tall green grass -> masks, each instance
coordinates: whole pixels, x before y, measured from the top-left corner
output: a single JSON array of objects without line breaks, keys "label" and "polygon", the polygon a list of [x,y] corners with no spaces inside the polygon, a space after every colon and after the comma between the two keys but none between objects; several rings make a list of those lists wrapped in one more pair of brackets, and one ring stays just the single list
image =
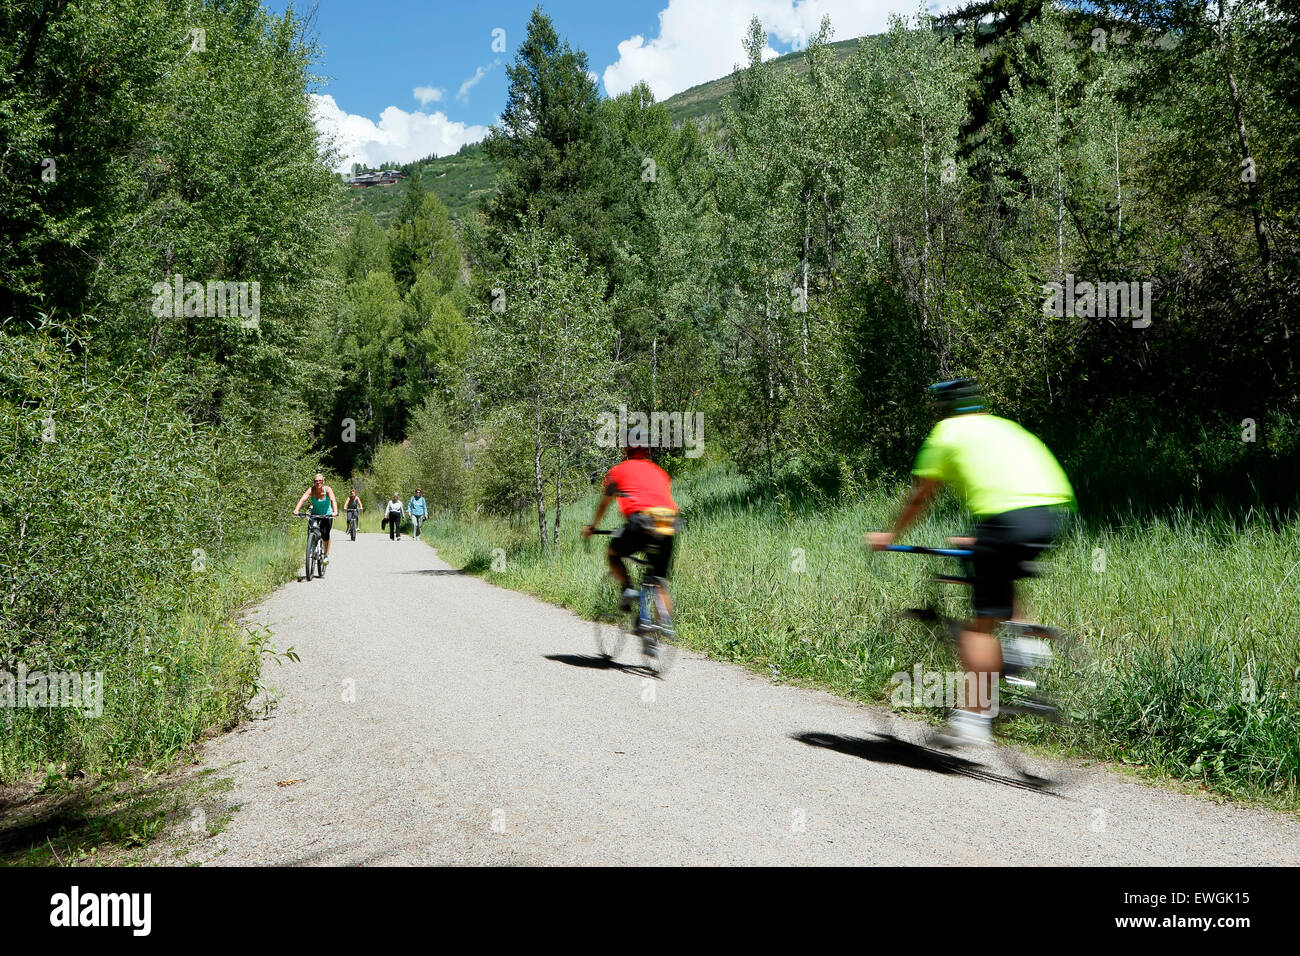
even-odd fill
[{"label": "tall green grass", "polygon": [[[283,583],[302,565],[302,528],[293,525],[260,533],[230,551],[230,558],[207,567],[179,599],[170,599],[166,612],[152,613],[133,622],[142,639],[130,642],[124,654],[117,647],[97,659],[89,654],[74,668],[80,672],[103,671],[103,713],[93,717],[71,708],[0,708],[0,782],[9,782],[41,766],[100,773],[131,765],[150,765],[167,762],[209,729],[228,726],[243,716],[245,705],[264,689],[261,673],[264,660],[275,653],[265,629],[243,627],[233,619],[237,610]],[[85,586],[96,586],[92,575]]]},{"label": "tall green grass", "polygon": [[[1025,721],[1010,730],[1015,736],[1083,755],[1142,765],[1172,777],[1195,780],[1219,792],[1297,807],[1300,794],[1300,526],[1262,519],[1178,512],[1171,519],[1131,518],[1102,526],[1076,520],[1040,579],[1028,583],[1029,606],[1038,618],[1081,636],[1085,653],[1059,665],[1050,678],[1080,719],[1055,727]],[[954,662],[923,626],[899,620],[899,609],[924,604],[934,596],[934,558],[864,552],[861,533],[888,526],[899,501],[899,489],[875,490],[849,502],[808,500],[761,492],[736,475],[710,470],[677,481],[674,491],[689,524],[680,539],[673,573],[679,631],[685,644],[717,658],[744,663],[779,678],[808,681],[861,701],[886,701],[893,673],[913,668],[951,669]],[[591,616],[603,568],[603,542],[584,551],[578,533],[594,501],[572,504],[559,547],[540,549],[536,527],[513,528],[504,521],[434,519],[424,532],[445,558],[493,581]],[[966,529],[960,511],[950,502],[909,533],[908,541],[935,544]],[[955,614],[965,595],[943,595]],[[503,549],[504,568],[493,571],[494,549]]]}]

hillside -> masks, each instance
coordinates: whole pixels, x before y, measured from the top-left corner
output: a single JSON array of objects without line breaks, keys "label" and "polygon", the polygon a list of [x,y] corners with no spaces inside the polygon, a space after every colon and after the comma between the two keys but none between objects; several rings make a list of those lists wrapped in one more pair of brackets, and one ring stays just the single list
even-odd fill
[{"label": "hillside", "polygon": [[[488,158],[479,144],[468,144],[454,155],[413,163],[401,168],[410,176],[420,175],[423,185],[446,205],[454,219],[462,219],[480,199],[492,193],[497,166]],[[348,199],[354,213],[366,209],[383,228],[388,226],[400,203],[406,187],[400,183],[392,185],[348,190]]]},{"label": "hillside", "polygon": [[[690,88],[665,100],[664,105],[672,116],[674,123],[680,124],[688,120],[698,121],[720,116],[723,100],[734,88],[736,72]],[[787,54],[768,62],[802,72],[808,69],[805,54],[801,51]],[[858,48],[859,37],[827,45],[837,59],[846,59]]]},{"label": "hillside", "polygon": [[[491,197],[497,165],[486,156],[480,144],[469,144],[453,155],[415,162],[401,168],[410,175],[416,175],[417,168],[425,189],[435,194],[448,207],[453,219],[462,219],[482,198]],[[735,72],[726,76],[692,87],[665,100],[664,105],[677,125],[691,120],[700,123],[720,117],[723,100],[735,86]],[[374,186],[362,189],[349,190],[349,202],[354,214],[365,208],[383,228],[388,226],[400,202],[406,186],[399,183],[389,186]],[[808,69],[803,52],[793,52],[770,62],[802,72]],[[855,38],[829,44],[836,58],[847,58],[856,50],[859,40]]]}]

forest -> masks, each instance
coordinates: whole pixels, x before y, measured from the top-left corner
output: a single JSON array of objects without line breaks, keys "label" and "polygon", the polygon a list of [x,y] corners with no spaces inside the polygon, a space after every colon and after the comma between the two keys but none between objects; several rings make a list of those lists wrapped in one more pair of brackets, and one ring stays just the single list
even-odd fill
[{"label": "forest", "polygon": [[[384,226],[353,202],[311,117],[319,51],[308,19],[271,15],[254,0],[13,0],[0,14],[0,422],[0,659],[103,673],[131,691],[108,696],[100,723],[70,713],[8,714],[0,777],[47,764],[104,766],[171,755],[210,726],[233,720],[261,686],[261,662],[293,653],[231,622],[230,611],[290,574],[300,542],[284,517],[316,468],[361,489],[368,506],[419,485],[467,557],[482,545],[472,528],[509,528],[512,551],[542,564],[584,525],[594,484],[616,457],[600,426],[620,409],[702,423],[699,443],[665,448],[658,459],[710,509],[763,501],[777,523],[884,499],[905,475],[932,421],[922,396],[927,383],[963,374],[979,380],[997,412],[1025,424],[1058,454],[1080,497],[1079,554],[1105,534],[1131,537],[1148,565],[1195,558],[1204,574],[1230,567],[1243,536],[1260,546],[1258,587],[1290,601],[1289,549],[1296,539],[1296,219],[1300,206],[1300,15],[1284,0],[1104,2],[985,0],[943,16],[902,18],[848,56],[831,55],[835,24],[825,20],[796,71],[763,63],[764,27],[755,20],[722,113],[678,124],[645,86],[607,98],[590,78],[588,59],[539,6],[509,67],[509,96],[481,149],[500,169],[491,194],[458,220],[414,175]],[[1277,632],[1286,609],[1243,594],[1221,607],[1154,602],[1123,625],[1161,642],[1155,616],[1228,636],[1202,667],[1227,684],[1265,658],[1275,673],[1272,747],[1299,724],[1295,638]],[[256,318],[184,294],[169,311],[150,307],[171,282],[257,284]],[[1295,787],[1300,764],[1292,738],[1275,770],[1236,778]],[[1122,711],[1105,738],[1122,750],[1140,736]],[[736,640],[719,654],[766,662],[775,652]]]}]

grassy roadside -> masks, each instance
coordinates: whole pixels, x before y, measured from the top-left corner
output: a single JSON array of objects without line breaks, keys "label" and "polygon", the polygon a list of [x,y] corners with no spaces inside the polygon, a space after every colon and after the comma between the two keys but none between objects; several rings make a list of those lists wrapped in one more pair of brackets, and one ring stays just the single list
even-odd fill
[{"label": "grassy roadside", "polygon": [[[1104,525],[1076,521],[1044,576],[1029,585],[1030,602],[1040,619],[1081,635],[1088,653],[1066,673],[1064,663],[1049,678],[1082,719],[1057,729],[1026,722],[1010,730],[1020,740],[1136,767],[1154,777],[1175,778],[1226,796],[1261,802],[1294,812],[1300,808],[1300,644],[1286,626],[1300,611],[1300,524],[1182,513],[1166,519],[1133,518]],[[926,601],[932,564],[913,556],[864,553],[861,532],[886,526],[898,501],[895,493],[878,490],[847,503],[828,504],[760,494],[739,477],[716,471],[694,474],[674,484],[688,521],[674,569],[679,629],[684,643],[711,656],[766,671],[775,679],[806,681],[859,701],[887,702],[892,675],[919,663],[925,671],[957,668],[919,625],[898,620],[897,610]],[[535,527],[512,528],[506,521],[433,519],[425,532],[444,558],[494,582],[591,615],[602,568],[599,547],[584,551],[577,532],[591,512],[591,500],[569,506],[559,547],[541,552]],[[909,541],[935,543],[964,529],[958,509],[949,506],[910,533]]]},{"label": "grassy roadside", "polygon": [[105,859],[123,863],[123,852],[149,842],[171,818],[187,813],[187,795],[205,791],[212,785],[195,779],[177,761],[203,735],[234,725],[255,705],[266,707],[270,692],[262,680],[262,664],[288,648],[274,649],[268,630],[240,625],[237,612],[295,575],[301,564],[302,528],[292,524],[255,535],[229,552],[229,558],[198,570],[176,612],[148,621],[150,638],[139,653],[104,666],[102,715],[91,717],[76,709],[2,708],[0,714],[0,863],[45,865]]}]

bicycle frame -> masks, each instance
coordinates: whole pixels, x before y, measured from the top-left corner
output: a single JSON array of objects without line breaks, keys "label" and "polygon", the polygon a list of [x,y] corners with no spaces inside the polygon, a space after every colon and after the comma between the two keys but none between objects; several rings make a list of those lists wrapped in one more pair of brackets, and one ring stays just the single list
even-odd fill
[{"label": "bicycle frame", "polygon": [[[653,650],[656,663],[651,667],[660,678],[669,664],[661,657],[671,645],[659,639],[660,634],[666,639],[675,636],[675,631],[671,626],[671,620],[660,601],[659,594],[670,594],[668,582],[659,576],[645,573],[653,562],[636,555],[627,556],[637,567],[629,576],[629,586],[635,589],[639,596],[638,606],[629,613],[632,619],[631,626],[624,629],[650,642],[647,646]],[[614,533],[609,529],[593,529],[591,534],[608,536]],[[670,620],[668,626],[661,623],[664,619]],[[647,659],[652,659],[647,649]]]},{"label": "bicycle frame", "polygon": [[[1017,676],[1034,668],[1013,664],[1004,657],[1002,676],[1012,690],[1012,699],[1001,704],[999,710],[1001,714],[1030,714],[1050,720],[1059,718],[1059,710],[1055,703],[1025,694],[1023,687],[1034,688],[1035,684]],[[904,609],[903,613],[905,617],[940,625],[950,645],[956,647],[966,626],[964,621],[949,616],[938,610],[937,602],[933,607]],[[1001,623],[994,636],[1020,635],[1050,639],[1053,643],[1068,646],[1071,642],[1065,634],[1054,628],[1022,621],[1006,620]],[[881,550],[969,560],[974,552],[968,548],[936,548],[902,545],[888,545]],[[963,575],[934,574],[933,578],[938,585],[946,584],[973,585],[973,579]]]},{"label": "bicycle frame", "polygon": [[[321,515],[307,513],[309,514],[295,514],[294,517],[302,517],[308,519],[307,542],[307,549],[305,563],[305,577],[309,582],[313,575],[313,562],[323,558],[323,537],[320,527],[320,520],[327,518],[332,519],[336,518],[337,514]],[[316,576],[321,576],[323,572],[323,561],[317,568]]]}]

